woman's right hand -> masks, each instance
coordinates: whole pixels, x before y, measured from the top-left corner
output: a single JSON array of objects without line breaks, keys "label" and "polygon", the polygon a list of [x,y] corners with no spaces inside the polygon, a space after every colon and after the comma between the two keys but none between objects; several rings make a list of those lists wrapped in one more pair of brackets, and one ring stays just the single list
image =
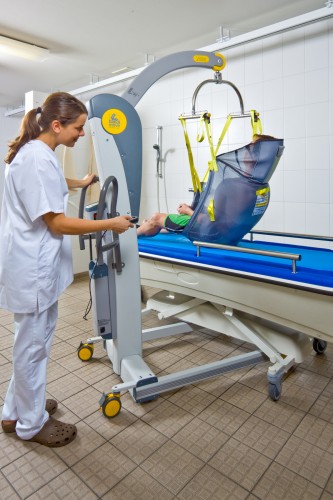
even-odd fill
[{"label": "woman's right hand", "polygon": [[131,216],[129,215],[125,215],[127,216],[118,216],[111,219],[109,219],[110,223],[110,228],[108,229],[114,231],[120,234],[126,231],[130,228],[134,228],[134,224],[130,222]]}]

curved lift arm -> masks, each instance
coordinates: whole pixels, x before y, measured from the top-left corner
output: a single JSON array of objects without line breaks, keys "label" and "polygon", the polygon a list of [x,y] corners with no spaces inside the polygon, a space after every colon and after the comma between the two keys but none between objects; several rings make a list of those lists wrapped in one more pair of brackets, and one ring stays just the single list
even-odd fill
[{"label": "curved lift arm", "polygon": [[166,56],[156,61],[140,73],[134,80],[121,97],[129,102],[134,107],[140,100],[150,87],[158,80],[170,72],[188,67],[199,67],[211,69],[218,72],[226,67],[226,61],[223,55],[219,53],[213,53],[202,51],[186,51]]}]

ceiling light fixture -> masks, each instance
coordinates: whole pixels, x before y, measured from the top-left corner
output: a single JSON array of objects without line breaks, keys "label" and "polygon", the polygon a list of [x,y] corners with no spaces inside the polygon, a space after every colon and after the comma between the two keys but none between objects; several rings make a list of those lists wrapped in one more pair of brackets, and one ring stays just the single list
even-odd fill
[{"label": "ceiling light fixture", "polygon": [[29,60],[44,62],[48,57],[50,52],[48,49],[32,44],[20,41],[15,39],[0,35],[0,54],[3,53],[22,58]]}]

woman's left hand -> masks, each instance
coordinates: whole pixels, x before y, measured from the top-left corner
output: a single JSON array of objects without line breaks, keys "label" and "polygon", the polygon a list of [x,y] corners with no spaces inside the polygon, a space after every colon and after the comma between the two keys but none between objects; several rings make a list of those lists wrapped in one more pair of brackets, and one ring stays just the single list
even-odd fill
[{"label": "woman's left hand", "polygon": [[90,185],[91,184],[95,182],[97,182],[97,178],[96,174],[88,174],[80,181],[82,182],[82,186],[83,188]]}]

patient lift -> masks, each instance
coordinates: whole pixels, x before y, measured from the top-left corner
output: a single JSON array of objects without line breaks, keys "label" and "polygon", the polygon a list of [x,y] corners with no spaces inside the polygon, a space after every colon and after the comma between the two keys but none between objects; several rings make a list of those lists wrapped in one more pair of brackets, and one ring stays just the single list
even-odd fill
[{"label": "patient lift", "polygon": [[[129,390],[134,400],[138,403],[155,399],[160,393],[246,366],[250,366],[269,358],[274,365],[269,371],[269,382],[276,390],[269,392],[277,400],[281,392],[281,381],[283,373],[294,363],[294,359],[286,359],[262,337],[251,333],[250,328],[233,314],[232,310],[222,308],[229,330],[241,331],[244,337],[258,346],[259,350],[161,377],[156,376],[142,358],[142,341],[188,332],[192,330],[185,322],[142,331],[141,324],[140,270],[136,231],[130,230],[119,236],[110,233],[80,236],[80,247],[84,248],[86,239],[96,238],[97,261],[92,260],[89,267],[93,304],[95,337],[87,339],[78,349],[79,359],[86,361],[92,357],[94,342],[102,341],[113,366],[113,371],[120,376],[122,381],[101,396],[100,405],[105,416],[112,417],[118,414],[121,408],[120,397],[122,392]],[[100,182],[103,184],[97,210],[97,219],[111,217],[119,213],[135,215],[139,214],[142,164],[141,125],[139,117],[134,107],[151,85],[164,75],[174,70],[187,67],[212,68],[215,72],[224,68],[225,61],[222,55],[198,51],[194,52],[183,52],[162,58],[145,69],[133,82],[122,97],[106,94],[94,96],[88,103],[88,118],[90,123]],[[184,303],[175,301],[168,310],[168,315],[180,316],[184,310]],[[194,308],[202,303],[202,299],[194,298],[187,302],[185,309]],[[83,217],[85,191],[83,189],[80,206],[80,217]]]}]

